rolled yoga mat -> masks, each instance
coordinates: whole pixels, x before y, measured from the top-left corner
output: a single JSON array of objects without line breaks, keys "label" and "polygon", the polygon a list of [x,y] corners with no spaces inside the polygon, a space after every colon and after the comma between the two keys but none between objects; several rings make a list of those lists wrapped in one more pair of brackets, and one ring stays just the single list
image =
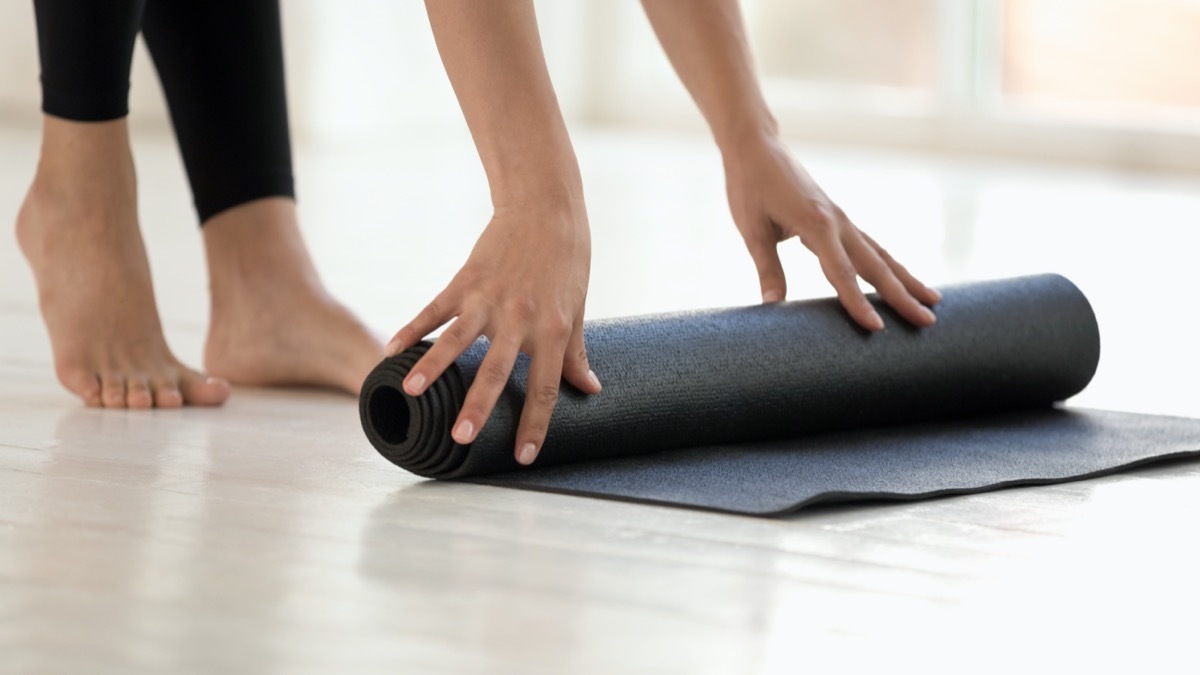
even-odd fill
[{"label": "rolled yoga mat", "polygon": [[360,399],[361,424],[375,449],[398,466],[425,477],[760,515],[779,515],[819,502],[855,499],[908,499],[1091,477],[1147,462],[1200,454],[1200,420],[1057,408],[1055,404],[1083,390],[1095,373],[1101,350],[1095,315],[1081,291],[1063,276],[1043,275],[944,288],[935,327],[915,329],[873,297],[888,329],[874,335],[855,326],[834,298],[589,322],[585,327],[590,363],[605,384],[601,394],[586,397],[564,383],[544,445],[534,465],[524,468],[514,460],[515,430],[524,399],[528,357],[521,357],[488,422],[470,446],[455,444],[449,433],[488,346],[482,338],[419,398],[402,393],[402,380],[431,343],[426,342],[381,363],[365,380]]}]

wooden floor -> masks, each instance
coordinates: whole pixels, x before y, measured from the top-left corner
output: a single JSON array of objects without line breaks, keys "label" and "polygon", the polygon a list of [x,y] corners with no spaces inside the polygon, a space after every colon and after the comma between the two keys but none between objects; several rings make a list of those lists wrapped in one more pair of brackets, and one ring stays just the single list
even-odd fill
[{"label": "wooden floor", "polygon": [[[428,484],[386,463],[363,439],[353,398],[330,393],[239,389],[225,409],[139,412],[85,410],[55,384],[31,279],[10,236],[0,242],[0,673],[747,673],[1049,670],[1193,671],[1200,588],[1200,463],[1176,463],[1091,481],[905,504],[843,506],[765,520],[467,485]],[[1056,270],[1074,278],[1093,299],[1102,324],[1104,354],[1097,380],[1072,404],[1199,417],[1196,283],[1200,180],[801,148],[811,170],[860,225],[935,282]],[[449,278],[489,214],[481,174],[464,140],[424,140],[353,152],[301,149],[299,177],[306,231],[326,281],[382,334],[396,329]],[[754,302],[757,282],[726,213],[718,157],[699,140],[591,132],[578,138],[595,234],[592,317]],[[207,318],[202,256],[175,150],[168,140],[143,136],[137,145],[144,223],[168,339],[180,355],[197,364]],[[36,134],[0,130],[0,213],[14,215],[35,160]],[[788,249],[794,296],[828,294],[815,266],[797,244]]]}]

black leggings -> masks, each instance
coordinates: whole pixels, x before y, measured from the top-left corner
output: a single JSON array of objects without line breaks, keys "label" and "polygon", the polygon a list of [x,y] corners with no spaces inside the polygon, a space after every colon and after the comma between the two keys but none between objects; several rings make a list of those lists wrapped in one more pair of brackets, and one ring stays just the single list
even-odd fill
[{"label": "black leggings", "polygon": [[140,28],[159,74],[201,222],[226,209],[256,199],[273,196],[295,197],[285,91],[279,0],[34,0],[37,21],[44,113],[69,120],[98,121],[118,119],[128,115],[129,75],[136,36]]}]

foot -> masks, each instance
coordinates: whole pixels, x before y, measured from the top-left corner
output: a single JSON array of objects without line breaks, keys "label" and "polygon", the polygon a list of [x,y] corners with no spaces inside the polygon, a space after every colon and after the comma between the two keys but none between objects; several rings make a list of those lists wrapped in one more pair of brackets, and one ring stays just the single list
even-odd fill
[{"label": "foot", "polygon": [[155,303],[149,267],[136,216],[136,186],[124,120],[100,123],[77,123],[47,117],[38,172],[21,209],[16,226],[18,242],[35,275],[42,315],[50,336],[57,376],[62,384],[91,407],[124,408],[176,408],[182,405],[220,405],[230,396],[229,384],[184,366],[172,354],[165,341]]},{"label": "foot", "polygon": [[208,256],[212,296],[211,322],[204,363],[208,371],[236,383],[263,386],[311,386],[333,388],[357,394],[365,377],[383,357],[382,343],[349,311],[325,290],[309,257],[297,223],[294,201],[282,198],[268,198],[244,204],[214,216],[203,227]]}]

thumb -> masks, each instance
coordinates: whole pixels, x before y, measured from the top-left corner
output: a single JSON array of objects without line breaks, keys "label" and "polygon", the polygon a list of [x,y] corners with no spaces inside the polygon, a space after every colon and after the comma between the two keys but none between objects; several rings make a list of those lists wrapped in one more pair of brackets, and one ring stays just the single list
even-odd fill
[{"label": "thumb", "polygon": [[762,296],[764,303],[777,302],[785,299],[787,288],[786,276],[778,254],[776,242],[764,238],[751,241],[747,240],[747,248],[757,268]]}]

